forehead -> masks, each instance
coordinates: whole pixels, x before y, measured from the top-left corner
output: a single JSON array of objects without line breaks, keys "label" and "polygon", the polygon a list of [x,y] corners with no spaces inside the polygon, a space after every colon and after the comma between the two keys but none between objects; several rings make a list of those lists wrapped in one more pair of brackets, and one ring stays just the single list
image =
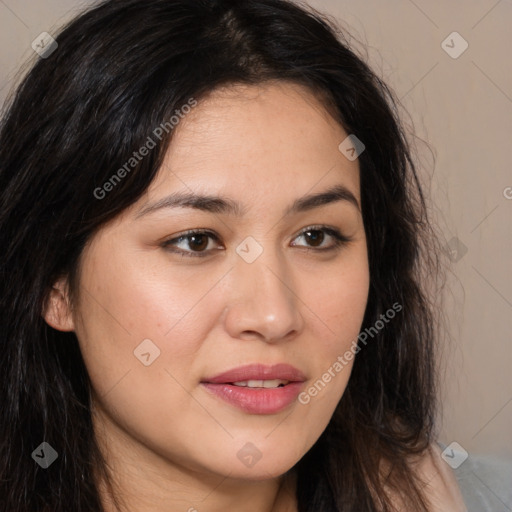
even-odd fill
[{"label": "forehead", "polygon": [[215,90],[199,102],[177,125],[167,154],[160,170],[148,191],[151,196],[157,195],[170,187],[178,187],[189,192],[209,192],[213,189],[228,191],[242,185],[254,195],[265,195],[296,190],[299,196],[318,184],[325,187],[341,183],[352,189],[354,195],[359,198],[359,166],[357,161],[350,161],[337,148],[348,135],[312,91],[302,86],[286,82],[272,82],[258,85],[234,85]]},{"label": "forehead", "polygon": [[[280,142],[284,142],[288,146],[281,146],[278,154],[286,153],[287,148],[299,149],[299,145],[292,142],[295,137],[303,143],[306,137],[311,141],[303,149],[311,149],[322,141],[329,144],[333,135],[337,139],[345,132],[318,97],[310,90],[303,86],[289,82],[278,82],[274,81],[256,85],[237,84],[223,87],[210,92],[178,125],[174,135],[174,148],[191,144],[200,139],[204,142],[211,140],[213,145],[227,143],[234,150],[240,146],[247,151],[259,149],[258,144],[263,142],[273,149]],[[196,148],[197,150],[210,149],[210,145]],[[330,135],[329,139],[325,140],[326,133]]]}]

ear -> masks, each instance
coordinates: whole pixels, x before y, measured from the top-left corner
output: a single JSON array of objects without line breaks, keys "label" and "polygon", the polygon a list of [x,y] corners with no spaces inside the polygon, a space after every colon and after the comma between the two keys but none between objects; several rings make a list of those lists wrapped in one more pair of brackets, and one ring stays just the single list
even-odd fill
[{"label": "ear", "polygon": [[43,313],[42,315],[48,325],[59,331],[74,331],[74,322],[72,317],[68,289],[68,285],[67,278],[60,278],[53,286],[47,298]]}]

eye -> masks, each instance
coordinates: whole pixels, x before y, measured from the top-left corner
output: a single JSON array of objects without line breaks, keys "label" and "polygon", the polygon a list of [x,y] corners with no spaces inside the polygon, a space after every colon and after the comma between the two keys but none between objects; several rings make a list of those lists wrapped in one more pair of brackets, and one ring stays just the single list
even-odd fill
[{"label": "eye", "polygon": [[[202,257],[207,256],[212,249],[209,242],[213,239],[219,243],[219,238],[212,232],[201,230],[193,230],[185,233],[180,236],[164,242],[162,247],[172,252],[180,254],[183,256]],[[179,247],[180,244],[182,248]]]},{"label": "eye", "polygon": [[[340,247],[345,243],[350,241],[350,238],[344,236],[341,232],[336,229],[323,226],[310,226],[302,231],[296,239],[303,237],[310,245],[305,247],[308,249],[313,249],[318,248],[317,251],[329,251]],[[326,239],[328,240],[330,237],[333,241],[329,244],[322,246]]]},{"label": "eye", "polygon": [[[220,239],[215,233],[204,230],[192,230],[184,233],[177,237],[163,242],[161,246],[168,251],[189,257],[206,257],[214,250],[220,250],[220,247],[215,248],[215,244],[211,245],[210,240],[220,244]],[[335,250],[351,240],[336,229],[323,226],[310,226],[302,231],[295,239],[302,237],[311,244],[304,247],[308,250],[313,250],[320,252]],[[329,244],[324,244],[325,240],[329,240],[330,237],[333,241]],[[301,244],[294,244],[291,246],[301,246]]]}]

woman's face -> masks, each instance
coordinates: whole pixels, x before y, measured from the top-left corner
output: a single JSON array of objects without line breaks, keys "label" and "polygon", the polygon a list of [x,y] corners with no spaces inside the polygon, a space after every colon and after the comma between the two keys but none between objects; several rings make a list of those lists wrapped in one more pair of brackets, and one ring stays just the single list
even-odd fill
[{"label": "woman's face", "polygon": [[[125,446],[127,455],[157,463],[163,471],[182,470],[259,480],[283,474],[305,454],[325,429],[347,385],[353,361],[337,359],[352,348],[361,326],[369,288],[367,249],[361,210],[358,160],[347,159],[337,147],[349,135],[327,114],[310,92],[296,85],[275,84],[262,86],[238,86],[216,91],[180,120],[165,161],[152,185],[140,200],[95,235],[81,257],[79,299],[71,318],[92,384],[95,425],[111,446]],[[221,375],[247,365],[257,365],[229,375]],[[338,244],[336,232],[350,240]],[[202,232],[187,237],[189,229]],[[201,200],[192,196],[216,197]]]}]

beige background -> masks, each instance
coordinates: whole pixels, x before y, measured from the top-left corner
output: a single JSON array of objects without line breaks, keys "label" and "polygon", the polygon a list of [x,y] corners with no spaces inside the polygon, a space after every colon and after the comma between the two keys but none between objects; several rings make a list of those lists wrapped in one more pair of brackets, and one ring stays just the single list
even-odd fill
[{"label": "beige background", "polygon": [[[440,426],[440,441],[446,444],[456,441],[471,454],[479,453],[512,456],[512,277],[510,256],[512,249],[512,178],[511,157],[512,135],[512,2],[508,0],[384,0],[310,0],[310,5],[333,14],[359,41],[368,46],[368,60],[391,86],[409,113],[418,137],[429,142],[436,159],[419,140],[418,151],[426,176],[433,175],[432,196],[435,202],[439,225],[446,242],[456,236],[468,251],[454,263],[447,296],[447,310],[452,341],[446,353],[447,372],[444,381],[443,415]],[[30,44],[43,31],[54,33],[57,27],[88,3],[62,0],[0,0],[0,103],[20,77],[20,65],[35,57]],[[469,43],[467,50],[454,60],[445,51],[440,44],[455,30]],[[461,48],[459,40],[447,38],[452,52]],[[451,257],[456,260],[462,253],[453,252]]]}]

